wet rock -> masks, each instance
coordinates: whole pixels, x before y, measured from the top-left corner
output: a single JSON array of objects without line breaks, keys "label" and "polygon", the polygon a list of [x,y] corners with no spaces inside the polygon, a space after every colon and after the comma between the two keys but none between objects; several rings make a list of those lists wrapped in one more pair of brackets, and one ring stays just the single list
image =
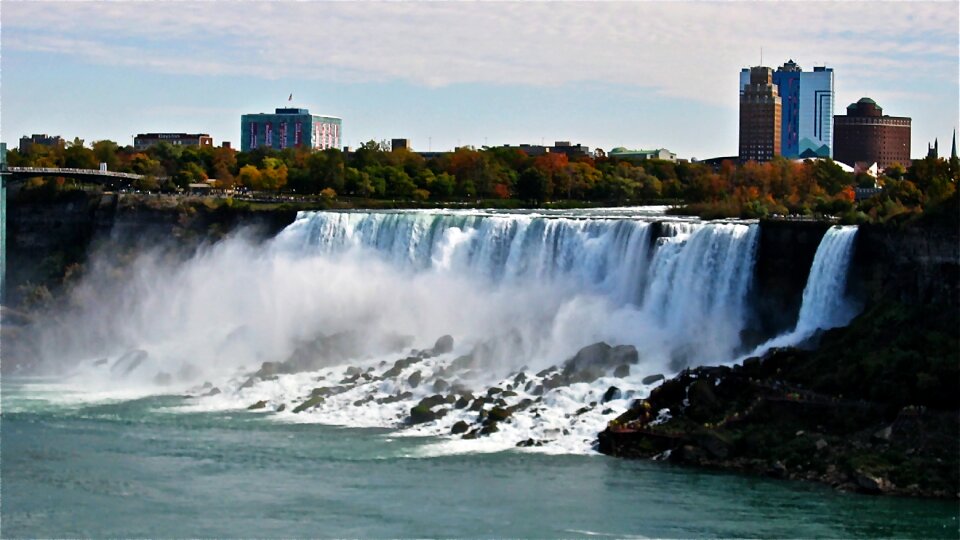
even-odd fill
[{"label": "wet rock", "polygon": [[618,387],[614,386],[610,386],[604,394],[601,400],[601,403],[605,403],[614,400],[621,399],[622,395],[622,391]]},{"label": "wet rock", "polygon": [[556,366],[552,366],[543,370],[542,370],[536,374],[537,377],[542,378],[554,371],[558,369]]},{"label": "wet rock", "polygon": [[660,374],[657,374],[644,377],[641,382],[645,385],[649,385],[665,380],[664,375]]},{"label": "wet rock", "polygon": [[364,372],[360,367],[350,366],[345,370],[345,377],[351,377],[360,375]]},{"label": "wet rock", "polygon": [[212,387],[209,391],[202,395],[205,397],[208,397],[217,395],[221,393],[220,389],[216,387]]},{"label": "wet rock", "polygon": [[274,362],[263,362],[260,369],[253,376],[262,378],[274,376],[279,373],[279,365]]},{"label": "wet rock", "polygon": [[825,440],[821,438],[821,439],[817,440],[815,444],[816,449],[817,451],[821,451],[829,446],[829,445]]},{"label": "wet rock", "polygon": [[450,371],[462,371],[474,367],[476,362],[474,357],[471,353],[467,355],[464,355],[457,358],[450,364]]},{"label": "wet rock", "polygon": [[786,467],[780,460],[774,462],[768,471],[768,475],[775,478],[786,478],[788,474],[788,471]]},{"label": "wet rock", "polygon": [[626,364],[622,364],[615,368],[613,375],[618,378],[624,378],[630,375],[630,366]]},{"label": "wet rock", "polygon": [[504,421],[512,415],[512,411],[499,406],[491,408],[488,414],[488,422],[497,422]]},{"label": "wet rock", "polygon": [[533,395],[537,396],[541,396],[544,392],[544,386],[542,385],[537,385],[530,393]]},{"label": "wet rock", "polygon": [[502,392],[503,391],[501,388],[497,387],[492,387],[488,389],[487,394],[487,395],[492,397],[493,396]]},{"label": "wet rock", "polygon": [[520,372],[521,373],[517,374],[513,381],[513,383],[515,387],[519,387],[526,382],[527,382],[527,378],[525,374],[526,373]]},{"label": "wet rock", "polygon": [[527,440],[519,441],[516,445],[516,447],[540,447],[544,445],[547,441],[539,440],[535,440],[531,438],[525,439]]},{"label": "wet rock", "polygon": [[264,409],[267,405],[267,401],[263,400],[261,400],[247,407],[247,410],[255,410]]},{"label": "wet rock", "polygon": [[422,379],[422,374],[420,370],[416,371],[408,377],[407,382],[412,388],[416,388],[420,383]]},{"label": "wet rock", "polygon": [[438,338],[431,352],[434,355],[446,354],[452,351],[454,346],[454,341],[452,336],[448,335],[445,335],[439,338]]},{"label": "wet rock", "polygon": [[482,436],[487,435],[498,432],[499,428],[495,422],[493,422],[482,426],[478,434]]},{"label": "wet rock", "polygon": [[282,403],[276,408],[276,412],[281,412],[285,411],[286,407],[286,404]]},{"label": "wet rock", "polygon": [[305,401],[293,409],[293,413],[297,414],[306,410],[317,406],[324,403],[325,399],[322,395],[315,395],[314,396]]},{"label": "wet rock", "polygon": [[857,471],[854,476],[854,480],[861,491],[868,493],[877,494],[886,491],[889,487],[889,483],[885,478],[872,475],[861,471]]},{"label": "wet rock", "polygon": [[421,359],[417,357],[408,357],[396,361],[392,367],[383,374],[383,378],[389,378],[399,376],[403,370],[412,365],[421,361]]},{"label": "wet rock", "polygon": [[591,407],[587,406],[586,406],[577,410],[574,414],[575,416],[579,416],[591,410]]},{"label": "wet rock", "polygon": [[517,392],[510,390],[505,390],[500,394],[502,398],[514,397],[518,395]]},{"label": "wet rock", "polygon": [[244,389],[252,387],[256,383],[256,379],[254,377],[250,377],[238,388],[243,389]]},{"label": "wet rock", "polygon": [[623,364],[636,364],[639,360],[639,355],[635,347],[631,345],[623,345],[612,347],[602,341],[583,348],[572,358],[565,362],[563,372],[564,376],[574,382],[591,382],[604,375],[608,370],[613,369]]},{"label": "wet rock", "polygon": [[423,405],[418,405],[411,408],[409,420],[410,424],[417,424],[429,422],[437,420],[439,418],[438,414],[430,409],[430,408]]},{"label": "wet rock", "polygon": [[455,409],[462,409],[466,408],[469,404],[471,400],[468,396],[460,396],[455,403],[454,406]]},{"label": "wet rock", "polygon": [[449,387],[449,384],[443,379],[437,379],[432,386],[432,390],[437,393],[446,391]]},{"label": "wet rock", "polygon": [[454,435],[465,433],[469,430],[469,424],[462,420],[457,422],[452,426],[451,430],[451,434]]},{"label": "wet rock", "polygon": [[390,396],[385,398],[377,399],[377,404],[388,404],[411,399],[414,395],[410,392],[405,392]]}]

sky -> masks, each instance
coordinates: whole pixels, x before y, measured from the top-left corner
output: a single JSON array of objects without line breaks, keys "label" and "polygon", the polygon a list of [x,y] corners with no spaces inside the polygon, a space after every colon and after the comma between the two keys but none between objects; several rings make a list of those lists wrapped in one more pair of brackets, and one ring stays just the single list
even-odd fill
[{"label": "sky", "polygon": [[913,117],[912,155],[920,158],[935,136],[947,150],[960,113],[959,2],[940,2],[428,2],[16,2],[0,2],[0,139],[13,148],[21,135],[44,133],[131,144],[134,134],[149,132],[203,132],[239,147],[240,115],[292,105],[343,118],[344,144],[354,147],[364,141],[407,137],[415,150],[447,150],[460,145],[537,144],[565,140],[593,147],[668,148],[684,159],[736,155],[740,68],[761,64],[775,67],[792,58],[806,70],[822,64],[835,69],[836,114],[864,95],[875,99],[889,115]]}]

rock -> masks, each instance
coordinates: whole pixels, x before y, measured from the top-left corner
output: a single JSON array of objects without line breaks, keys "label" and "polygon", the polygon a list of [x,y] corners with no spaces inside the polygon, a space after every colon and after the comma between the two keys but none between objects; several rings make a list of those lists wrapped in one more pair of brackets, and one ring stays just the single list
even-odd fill
[{"label": "rock", "polygon": [[286,407],[286,404],[282,403],[276,408],[276,412],[281,412],[285,411]]},{"label": "rock", "polygon": [[263,362],[260,369],[254,374],[254,376],[262,378],[273,376],[278,374],[279,370],[279,365],[274,362]]},{"label": "rock", "polygon": [[410,392],[404,392],[393,396],[389,396],[385,398],[378,399],[377,402],[379,404],[386,404],[398,402],[407,400],[413,397],[413,394]]},{"label": "rock", "polygon": [[640,360],[636,348],[630,345],[624,345],[613,347],[603,342],[599,342],[583,348],[572,358],[565,362],[562,374],[568,383],[585,382],[592,382],[603,375],[609,370],[624,364],[635,364]]},{"label": "rock", "polygon": [[502,389],[498,387],[492,387],[488,389],[487,394],[487,395],[492,397],[493,396],[497,394],[502,392]]},{"label": "rock", "polygon": [[525,373],[521,372],[517,374],[513,381],[514,386],[516,387],[520,387],[520,385],[525,383],[527,380]]},{"label": "rock", "polygon": [[519,441],[516,445],[516,447],[539,447],[543,446],[546,441],[540,440],[535,440],[529,437],[527,440]]},{"label": "rock", "polygon": [[399,376],[402,371],[411,365],[421,361],[422,359],[415,357],[408,357],[396,361],[393,367],[383,373],[383,378],[387,378]]},{"label": "rock", "polygon": [[247,407],[247,410],[256,410],[265,408],[267,404],[267,401],[263,400],[261,400]]},{"label": "rock", "polygon": [[498,432],[500,430],[494,421],[490,423],[485,425],[479,430],[479,435],[487,435]]},{"label": "rock", "polygon": [[861,471],[857,471],[854,476],[855,481],[857,485],[863,492],[876,494],[884,492],[888,489],[889,483],[886,479],[869,474]]},{"label": "rock", "polygon": [[601,400],[601,403],[605,403],[614,400],[620,399],[622,396],[622,392],[618,387],[614,386],[610,386],[604,394]]},{"label": "rock", "polygon": [[238,388],[243,389],[244,389],[252,387],[256,383],[256,379],[254,377],[250,377]]},{"label": "rock", "polygon": [[823,439],[822,438],[818,440],[817,440],[815,444],[817,451],[821,451],[829,446],[827,442]]},{"label": "rock", "polygon": [[488,414],[488,422],[499,422],[507,419],[512,415],[512,411],[499,406],[491,408]]},{"label": "rock", "polygon": [[651,375],[643,378],[641,382],[645,385],[650,385],[660,381],[665,380],[664,375],[660,374],[654,374],[656,375]]},{"label": "rock", "polygon": [[577,410],[574,414],[575,416],[579,416],[591,410],[591,407],[587,406],[586,406]]},{"label": "rock", "polygon": [[536,374],[536,376],[542,378],[554,371],[557,370],[557,366],[552,366],[543,370],[542,370]]},{"label": "rock", "polygon": [[422,376],[421,371],[418,370],[409,376],[407,380],[408,384],[413,388],[416,388],[422,380]]},{"label": "rock", "polygon": [[220,389],[216,387],[213,387],[206,393],[202,395],[206,397],[213,396],[217,395],[221,393]]},{"label": "rock", "polygon": [[542,385],[537,385],[530,393],[533,395],[537,396],[541,396],[544,392],[544,386]]},{"label": "rock", "polygon": [[443,379],[437,379],[432,386],[432,390],[437,393],[445,391],[449,388],[449,384]]},{"label": "rock", "polygon": [[324,397],[320,395],[315,395],[294,408],[292,412],[296,414],[313,407],[317,406],[321,404],[325,401]]},{"label": "rock", "polygon": [[345,370],[345,376],[350,377],[361,375],[363,371],[360,367],[350,366]]},{"label": "rock", "polygon": [[618,378],[624,378],[630,375],[630,366],[626,364],[620,364],[614,371],[613,375]]},{"label": "rock", "polygon": [[511,390],[508,390],[504,391],[500,394],[502,398],[514,397],[518,395],[517,392]]},{"label": "rock", "polygon": [[434,412],[428,407],[424,405],[417,405],[412,408],[410,412],[409,422],[412,424],[424,423],[433,421],[439,418],[438,414]]},{"label": "rock", "polygon": [[432,350],[432,354],[436,355],[448,353],[452,351],[454,346],[454,341],[451,335],[445,335],[439,338],[438,338]]},{"label": "rock", "polygon": [[891,439],[893,430],[892,425],[884,428],[875,432],[872,437],[875,441],[880,442],[889,442]]},{"label": "rock", "polygon": [[733,444],[724,437],[715,432],[708,431],[700,434],[697,438],[698,444],[712,456],[719,459],[726,459],[732,450]]},{"label": "rock", "polygon": [[471,399],[466,396],[460,396],[458,400],[454,404],[455,409],[462,409],[468,406],[471,400]]},{"label": "rock", "polygon": [[451,430],[451,434],[454,435],[465,433],[469,430],[469,424],[462,420],[457,422],[452,426]]},{"label": "rock", "polygon": [[777,478],[785,478],[788,473],[787,467],[779,460],[774,462],[768,472],[768,475]]}]

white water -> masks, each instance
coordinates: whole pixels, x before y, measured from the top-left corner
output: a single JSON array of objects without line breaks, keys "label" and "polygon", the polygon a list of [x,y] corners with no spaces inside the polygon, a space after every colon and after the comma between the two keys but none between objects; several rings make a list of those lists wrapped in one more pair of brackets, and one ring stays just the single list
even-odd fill
[{"label": "white water", "polygon": [[[367,426],[401,427],[413,404],[437,391],[432,388],[438,377],[482,395],[490,385],[506,388],[520,372],[533,384],[513,387],[517,395],[504,398],[508,407],[523,399],[542,400],[500,425],[500,432],[470,442],[453,438],[435,451],[498,450],[529,438],[548,441],[541,451],[588,452],[598,430],[652,387],[640,382],[647,374],[670,374],[687,365],[717,364],[741,354],[740,334],[744,327],[758,239],[757,224],[668,221],[644,213],[596,211],[551,216],[470,212],[307,212],[264,246],[238,236],[220,242],[183,263],[170,263],[155,254],[144,254],[122,275],[112,268],[93,268],[90,279],[76,291],[77,310],[66,314],[43,343],[42,353],[52,371],[69,371],[91,389],[142,387],[144,393],[185,389],[209,380],[223,392],[191,402],[191,409],[236,409],[264,399],[277,420]],[[535,395],[532,390],[546,378],[535,373],[572,357],[581,347],[598,341],[636,347],[641,358],[626,377],[616,378],[609,372],[594,382],[569,384]],[[303,350],[322,358],[310,369],[241,387],[262,362],[283,362]],[[411,348],[428,348],[443,333],[455,337],[456,349],[403,369],[397,378],[382,375]],[[459,420],[476,421],[476,411],[454,411],[438,421],[404,429],[403,433],[443,435]],[[316,387],[349,386],[314,409],[291,413]],[[146,351],[146,359],[126,376],[117,368],[117,358],[133,348]],[[480,366],[467,372],[443,373],[457,356],[475,351]],[[340,336],[336,350],[312,351],[309,344],[321,336]],[[348,365],[369,369],[371,378],[342,384]],[[612,384],[622,391],[620,399],[593,405]],[[376,402],[405,392],[412,395],[391,403]],[[407,380],[417,370],[424,380],[416,387]],[[98,357],[109,361],[92,368]]]},{"label": "white water", "polygon": [[827,230],[820,243],[814,258],[802,298],[801,308],[795,328],[760,345],[747,356],[761,355],[772,348],[789,346],[803,342],[819,330],[824,330],[847,325],[859,311],[860,306],[846,295],[846,289],[849,266],[852,258],[854,242],[858,226],[835,226]]}]

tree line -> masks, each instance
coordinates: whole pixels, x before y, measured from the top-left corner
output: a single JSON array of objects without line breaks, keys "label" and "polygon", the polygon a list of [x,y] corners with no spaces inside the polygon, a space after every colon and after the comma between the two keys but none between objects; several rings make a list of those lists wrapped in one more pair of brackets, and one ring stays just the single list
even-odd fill
[{"label": "tree line", "polygon": [[[956,187],[960,169],[957,160],[927,158],[889,167],[879,178],[849,173],[830,160],[789,161],[780,157],[765,163],[725,161],[718,166],[697,163],[654,160],[636,161],[600,156],[568,156],[558,152],[531,157],[518,148],[501,147],[477,149],[465,146],[429,159],[408,149],[391,150],[386,142],[369,141],[350,153],[335,149],[317,151],[302,147],[279,150],[262,148],[247,152],[217,147],[180,146],[161,143],[141,151],[105,139],[86,145],[80,138],[61,146],[34,145],[24,154],[15,149],[7,153],[9,166],[97,168],[105,162],[109,170],[144,175],[133,187],[150,191],[176,191],[194,183],[210,181],[216,188],[241,188],[261,192],[280,192],[311,196],[446,202],[510,199],[531,207],[559,201],[584,201],[600,204],[634,204],[662,200],[681,202],[674,211],[709,218],[734,217],[754,218],[778,214],[843,216],[846,221],[880,221],[918,214],[956,200]],[[854,191],[859,187],[883,187],[874,197],[857,202]],[[63,185],[63,179],[34,179],[28,187]]]}]

